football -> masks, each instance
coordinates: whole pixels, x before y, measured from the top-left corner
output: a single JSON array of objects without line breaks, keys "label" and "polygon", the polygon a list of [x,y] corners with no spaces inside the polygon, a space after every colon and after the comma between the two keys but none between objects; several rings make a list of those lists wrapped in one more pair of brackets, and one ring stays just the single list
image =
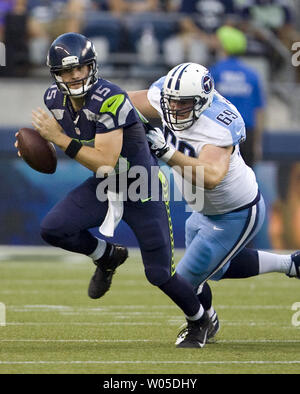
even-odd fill
[{"label": "football", "polygon": [[39,172],[47,174],[53,174],[56,170],[57,162],[57,158],[56,151],[54,145],[43,138],[36,130],[29,128],[21,128],[18,133],[17,139],[18,145],[18,149],[22,157],[27,164],[33,169]]}]

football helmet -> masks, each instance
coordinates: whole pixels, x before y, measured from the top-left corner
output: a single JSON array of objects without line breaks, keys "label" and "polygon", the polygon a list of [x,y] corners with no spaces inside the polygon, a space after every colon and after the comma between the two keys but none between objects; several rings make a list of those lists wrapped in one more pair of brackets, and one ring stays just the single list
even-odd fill
[{"label": "football helmet", "polygon": [[[184,130],[192,126],[204,110],[208,108],[212,103],[214,92],[214,81],[208,70],[204,66],[194,63],[183,63],[170,70],[165,79],[161,94],[161,106],[163,113],[164,119],[168,127],[174,131],[179,131]],[[184,101],[192,103],[188,106],[184,106],[184,109],[176,109],[171,103],[175,101]]]},{"label": "football helmet", "polygon": [[[93,43],[83,35],[76,33],[67,33],[62,35],[61,35],[51,44],[47,58],[47,64],[50,68],[50,72],[56,83],[59,90],[68,95],[74,97],[83,97],[97,80],[98,67],[97,64],[97,55]],[[60,74],[64,70],[69,70],[76,67],[85,65],[91,66],[90,68],[88,76],[77,81],[72,81],[72,84],[77,83],[81,83],[81,87],[75,89],[71,89],[70,82],[64,82]]]}]

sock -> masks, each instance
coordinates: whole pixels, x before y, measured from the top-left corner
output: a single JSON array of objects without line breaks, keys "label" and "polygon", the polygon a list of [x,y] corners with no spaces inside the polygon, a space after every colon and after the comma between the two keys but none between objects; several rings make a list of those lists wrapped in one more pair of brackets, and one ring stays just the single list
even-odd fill
[{"label": "sock", "polygon": [[248,248],[244,248],[240,253],[231,260],[231,264],[226,272],[221,279],[231,278],[229,279],[238,278],[245,278],[255,276],[266,273],[278,272],[279,273],[288,273],[290,267],[291,261],[291,255],[282,255],[263,251],[259,251],[252,249]]},{"label": "sock", "polygon": [[191,284],[178,274],[176,272],[167,282],[159,286],[160,289],[175,302],[176,305],[183,311],[186,316],[193,318],[199,314],[199,310],[201,305]]},{"label": "sock", "polygon": [[201,319],[201,317],[202,317],[204,313],[204,309],[202,305],[200,305],[200,307],[198,311],[195,315],[191,316],[187,316],[186,314],[186,318],[191,321],[195,321]]},{"label": "sock", "polygon": [[205,311],[209,310],[211,308],[212,304],[212,294],[211,289],[207,282],[206,282],[202,285],[204,286],[200,286],[197,293],[197,296],[199,300]]},{"label": "sock", "polygon": [[213,307],[212,307],[206,311],[209,317],[211,318],[215,313],[215,311]]},{"label": "sock", "polygon": [[259,274],[269,273],[274,272],[288,273],[290,268],[291,262],[291,255],[283,255],[271,253],[263,251],[258,251],[259,265]]},{"label": "sock", "polygon": [[103,256],[107,246],[107,242],[101,239],[99,239],[97,238],[98,243],[96,248],[93,253],[92,253],[88,256],[93,259],[95,261],[99,259]]},{"label": "sock", "polygon": [[259,275],[259,264],[258,251],[253,249],[248,248],[244,248],[232,259],[229,267],[221,279],[245,278]]}]

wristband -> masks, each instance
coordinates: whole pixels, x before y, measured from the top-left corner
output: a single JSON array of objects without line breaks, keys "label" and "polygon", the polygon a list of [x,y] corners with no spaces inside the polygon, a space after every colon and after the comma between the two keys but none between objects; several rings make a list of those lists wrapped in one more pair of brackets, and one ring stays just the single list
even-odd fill
[{"label": "wristband", "polygon": [[169,148],[160,158],[160,159],[167,163],[169,161],[176,151],[176,149],[170,146],[167,147]]},{"label": "wristband", "polygon": [[73,159],[77,155],[78,151],[82,148],[82,143],[77,140],[73,139],[72,139],[70,143],[66,149],[65,152],[66,155]]}]

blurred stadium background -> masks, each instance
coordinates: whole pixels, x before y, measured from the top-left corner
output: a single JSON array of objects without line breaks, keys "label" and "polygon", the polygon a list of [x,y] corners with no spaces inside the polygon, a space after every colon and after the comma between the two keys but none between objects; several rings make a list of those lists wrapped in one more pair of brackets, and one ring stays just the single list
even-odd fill
[{"label": "blurred stadium background", "polygon": [[[300,42],[300,0],[144,0],[0,0],[0,42],[5,43],[6,57],[0,46],[0,180],[0,225],[1,301],[7,305],[7,328],[1,328],[1,371],[5,373],[49,372],[156,373],[209,373],[213,372],[288,373],[299,372],[298,331],[290,324],[291,305],[297,301],[298,283],[274,274],[231,284],[230,280],[213,285],[215,303],[223,326],[219,346],[207,346],[203,353],[190,352],[183,357],[171,347],[178,327],[182,322],[182,315],[159,291],[148,284],[144,277],[138,254],[134,254],[128,265],[121,267],[114,283],[114,288],[97,308],[84,292],[93,268],[83,258],[49,248],[45,249],[39,234],[39,223],[48,210],[73,187],[89,176],[89,171],[57,152],[60,158],[56,174],[49,176],[32,171],[16,154],[14,133],[21,127],[31,127],[31,110],[43,105],[43,93],[52,82],[45,61],[48,46],[57,35],[70,31],[82,32],[93,40],[98,52],[99,74],[129,90],[144,89],[170,69],[176,62],[196,60],[211,68],[219,59],[219,49],[216,43],[216,30],[225,25],[235,26],[245,31],[249,43],[242,59],[258,72],[265,94],[262,157],[254,166],[260,187],[267,203],[267,221],[252,245],[264,249],[300,249],[300,110],[300,65],[292,64],[293,43]],[[176,248],[184,248],[185,204],[171,201]],[[137,246],[133,234],[125,224],[121,224],[114,239],[131,247]],[[186,53],[182,53],[178,38],[184,36]],[[193,20],[201,31],[193,34]],[[176,260],[180,258],[182,251],[176,251]]]},{"label": "blurred stadium background", "polygon": [[[45,61],[48,46],[57,35],[69,31],[78,31],[90,37],[97,46],[100,76],[112,80],[126,89],[132,90],[148,88],[149,84],[164,74],[176,63],[193,60],[201,62],[209,68],[219,60],[218,46],[213,45],[217,27],[232,25],[244,30],[248,40],[247,50],[241,58],[256,70],[259,75],[266,97],[264,129],[262,142],[263,158],[254,166],[268,206],[268,219],[255,242],[257,247],[268,249],[273,248],[294,249],[300,247],[300,235],[292,219],[298,216],[299,184],[297,166],[300,150],[299,102],[300,94],[300,68],[292,65],[292,56],[297,53],[291,50],[293,43],[300,42],[299,24],[300,4],[299,0],[234,0],[193,1],[167,0],[132,1],[128,0],[0,0],[0,39],[6,46],[6,66],[0,67],[0,125],[1,141],[0,170],[1,174],[0,235],[0,245],[42,245],[38,230],[40,220],[53,204],[69,190],[87,176],[87,170],[61,156],[56,175],[48,176],[36,173],[17,158],[13,145],[15,132],[21,127],[31,126],[31,110],[43,104],[43,92],[52,83]],[[176,247],[184,247],[184,222],[187,216],[184,212],[184,204],[171,203]],[[136,246],[136,242],[130,231],[122,225],[117,234],[118,240],[130,246]],[[196,33],[196,46],[192,46],[189,35],[194,20],[202,33]],[[184,49],[191,48],[189,53],[183,54],[178,43],[184,34],[185,40]]]}]

